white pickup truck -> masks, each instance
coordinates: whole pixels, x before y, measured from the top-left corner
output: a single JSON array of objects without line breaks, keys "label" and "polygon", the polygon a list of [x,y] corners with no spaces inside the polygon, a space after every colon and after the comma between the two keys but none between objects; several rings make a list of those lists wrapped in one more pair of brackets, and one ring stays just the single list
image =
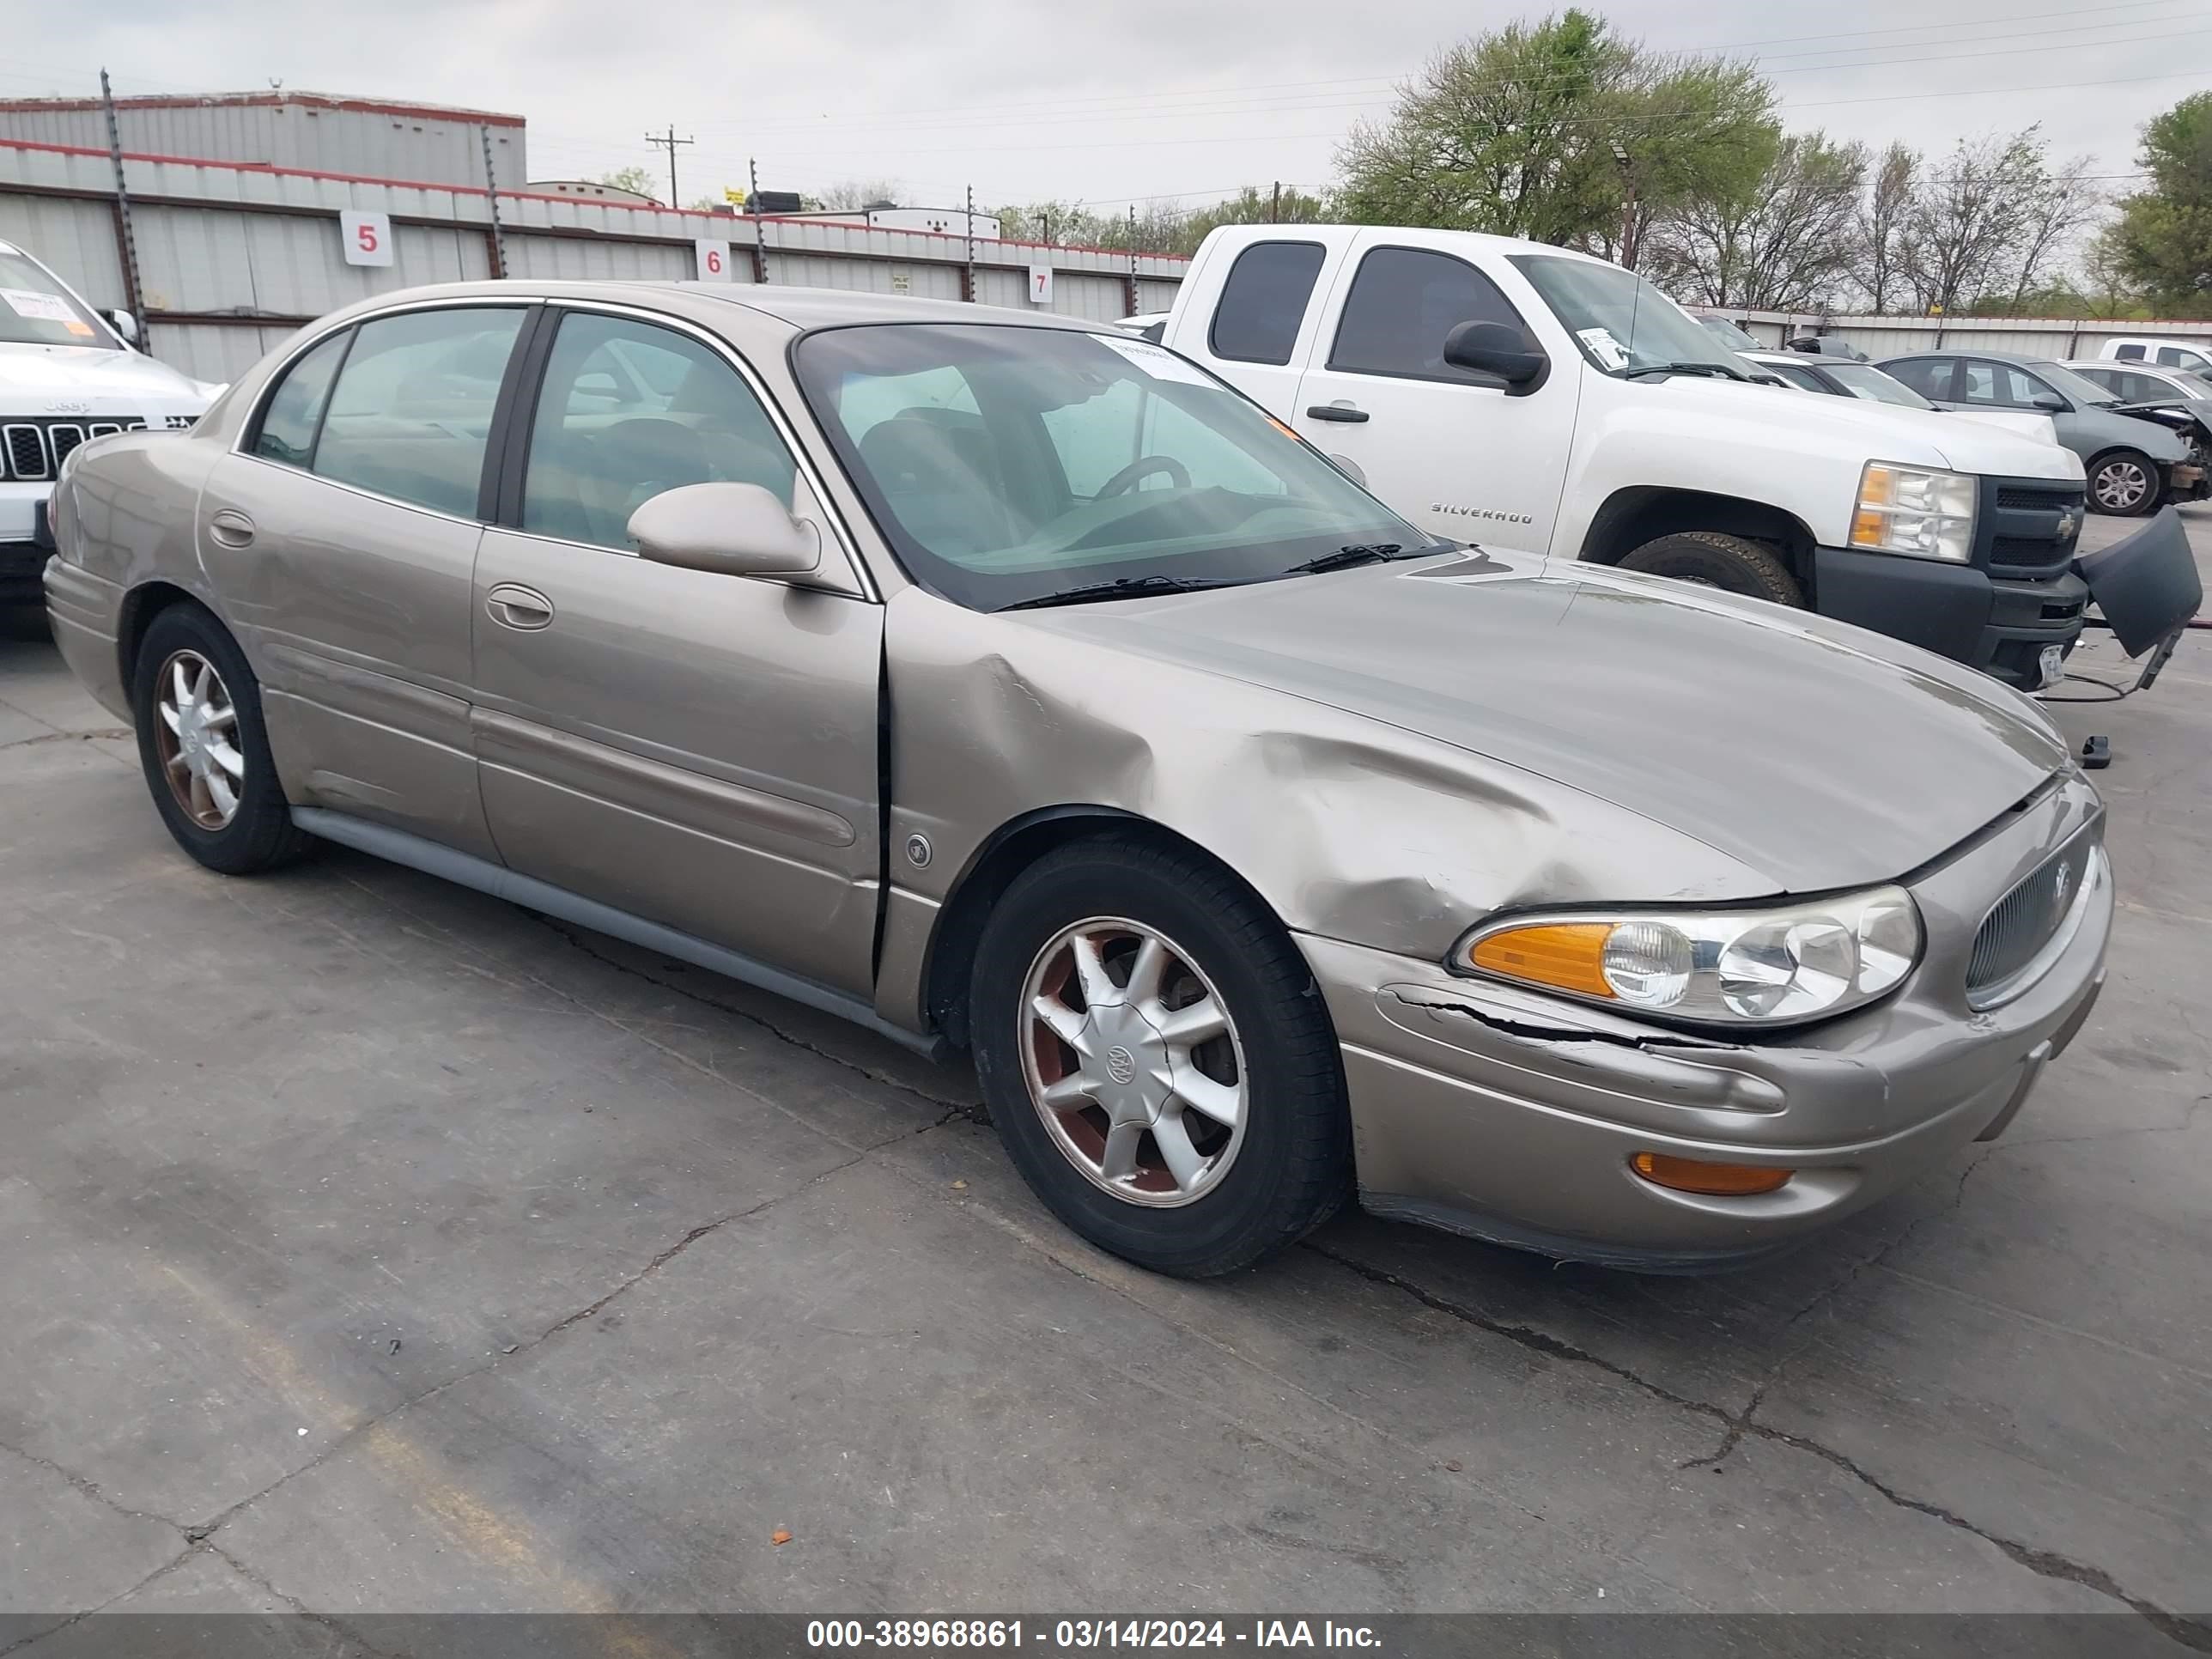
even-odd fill
[{"label": "white pickup truck", "polygon": [[2050,683],[2081,630],[2092,591],[2073,566],[2085,499],[2081,463],[2065,448],[1954,416],[1849,399],[1807,398],[1768,383],[1646,281],[1610,263],[1540,244],[1470,233],[1379,228],[1260,225],[1218,228],[1205,240],[1158,338],[1242,389],[1418,525],[1445,537],[1666,574],[1820,612],[1926,647],[2030,691]]}]

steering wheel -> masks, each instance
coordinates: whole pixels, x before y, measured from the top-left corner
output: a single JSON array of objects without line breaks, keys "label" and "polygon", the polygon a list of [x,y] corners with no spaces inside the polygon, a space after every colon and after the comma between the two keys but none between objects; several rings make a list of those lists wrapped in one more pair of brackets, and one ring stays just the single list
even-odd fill
[{"label": "steering wheel", "polygon": [[1182,463],[1169,456],[1152,455],[1140,458],[1115,473],[1101,486],[1094,499],[1102,500],[1124,494],[1140,479],[1154,472],[1163,472],[1169,476],[1174,487],[1186,489],[1190,487],[1191,480],[1188,469]]}]

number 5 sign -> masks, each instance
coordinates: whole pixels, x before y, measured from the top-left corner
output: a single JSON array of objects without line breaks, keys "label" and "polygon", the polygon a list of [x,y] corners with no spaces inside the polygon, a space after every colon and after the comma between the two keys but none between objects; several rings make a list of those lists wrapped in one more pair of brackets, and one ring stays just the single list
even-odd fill
[{"label": "number 5 sign", "polygon": [[346,263],[355,265],[390,267],[394,264],[392,234],[388,214],[347,210],[340,214],[343,247]]},{"label": "number 5 sign", "polygon": [[705,282],[726,282],[730,280],[730,244],[726,240],[702,238],[695,240],[697,281]]}]

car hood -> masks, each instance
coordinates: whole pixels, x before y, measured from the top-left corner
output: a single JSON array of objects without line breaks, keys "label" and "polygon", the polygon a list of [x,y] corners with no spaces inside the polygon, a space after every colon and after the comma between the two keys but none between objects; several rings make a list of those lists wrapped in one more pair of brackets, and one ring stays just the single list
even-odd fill
[{"label": "car hood", "polygon": [[[1960,422],[1954,415],[1846,397],[1685,375],[1666,382],[1683,416],[1742,419],[1748,411],[1761,422],[1787,422],[1792,445],[1810,456],[1846,451],[1858,460],[1884,460],[1909,465],[1942,466],[1962,472],[2002,477],[2078,478],[2078,461],[2033,437],[1975,422]],[[1772,405],[1747,406],[1744,399],[1786,397],[1786,416],[1772,411]]]},{"label": "car hood", "polygon": [[2155,461],[2169,464],[2185,459],[2189,453],[2185,441],[2170,427],[2146,413],[2130,413],[2117,404],[2075,410],[2075,447],[2093,455],[2100,448],[2124,445],[2137,449]]},{"label": "car hood", "polygon": [[2056,445],[2058,441],[2054,422],[2047,414],[2013,410],[1956,409],[1949,411],[1950,418],[1977,422],[2028,437],[2040,443]]},{"label": "car hood", "polygon": [[204,409],[216,391],[142,353],[116,349],[0,343],[0,416],[40,416],[138,413],[150,406],[157,412],[196,413]]},{"label": "car hood", "polygon": [[1996,682],[1915,648],[1838,623],[1646,577],[1535,556],[1469,552],[1189,595],[1021,613],[1021,623],[1124,652],[1157,657],[1373,719],[1551,780],[1691,836],[1760,873],[1777,892],[1811,892],[1897,878],[1943,854],[2033,792],[2069,760],[2064,742],[2036,708]]}]

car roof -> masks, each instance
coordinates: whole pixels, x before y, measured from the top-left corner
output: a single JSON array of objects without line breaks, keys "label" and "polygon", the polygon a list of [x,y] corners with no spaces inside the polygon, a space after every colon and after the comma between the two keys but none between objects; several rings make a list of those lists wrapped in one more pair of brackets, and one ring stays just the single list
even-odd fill
[{"label": "car roof", "polygon": [[2044,364],[2063,364],[2063,360],[2053,357],[2037,357],[2017,353],[1993,350],[1968,346],[1951,345],[1897,354],[1880,362],[1894,362],[1928,357],[1966,357],[1997,362],[2028,369]]}]

